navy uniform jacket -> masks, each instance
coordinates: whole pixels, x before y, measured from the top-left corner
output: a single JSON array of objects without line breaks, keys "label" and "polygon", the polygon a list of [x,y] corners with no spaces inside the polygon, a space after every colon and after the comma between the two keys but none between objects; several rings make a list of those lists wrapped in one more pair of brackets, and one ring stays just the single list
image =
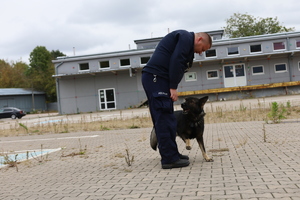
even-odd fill
[{"label": "navy uniform jacket", "polygon": [[146,65],[143,69],[143,72],[148,72],[169,80],[170,88],[177,89],[178,85],[187,69],[192,66],[194,55],[194,33],[183,30],[176,30],[166,35],[159,43],[150,59]]}]

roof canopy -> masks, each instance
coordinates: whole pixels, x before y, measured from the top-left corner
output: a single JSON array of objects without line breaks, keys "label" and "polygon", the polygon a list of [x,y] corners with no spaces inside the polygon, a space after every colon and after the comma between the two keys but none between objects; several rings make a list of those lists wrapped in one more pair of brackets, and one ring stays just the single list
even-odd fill
[{"label": "roof canopy", "polygon": [[45,92],[37,91],[32,91],[32,89],[20,88],[0,88],[0,96],[17,95],[31,95],[32,93],[35,94],[45,94]]}]

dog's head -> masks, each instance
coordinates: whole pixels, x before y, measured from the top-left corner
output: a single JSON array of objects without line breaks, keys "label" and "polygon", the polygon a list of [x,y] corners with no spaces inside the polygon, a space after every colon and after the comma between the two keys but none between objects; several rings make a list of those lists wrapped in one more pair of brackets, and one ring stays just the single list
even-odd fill
[{"label": "dog's head", "polygon": [[182,103],[181,106],[183,110],[183,114],[191,116],[189,118],[193,119],[197,119],[202,116],[202,117],[205,115],[204,110],[204,106],[208,99],[208,96],[206,96],[201,98],[189,97],[185,98],[185,102]]}]

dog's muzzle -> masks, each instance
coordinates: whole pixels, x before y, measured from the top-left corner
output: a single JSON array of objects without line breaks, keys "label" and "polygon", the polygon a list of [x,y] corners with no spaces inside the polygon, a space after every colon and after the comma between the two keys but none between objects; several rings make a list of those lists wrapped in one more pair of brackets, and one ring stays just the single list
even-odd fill
[{"label": "dog's muzzle", "polygon": [[187,107],[186,103],[185,102],[181,104],[181,106],[183,110],[183,114],[188,114],[189,110]]}]

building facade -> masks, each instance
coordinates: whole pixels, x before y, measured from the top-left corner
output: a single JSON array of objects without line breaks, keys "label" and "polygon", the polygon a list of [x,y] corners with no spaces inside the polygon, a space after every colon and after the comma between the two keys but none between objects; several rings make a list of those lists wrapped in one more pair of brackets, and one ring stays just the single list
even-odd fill
[{"label": "building facade", "polygon": [[46,96],[45,92],[35,91],[30,89],[18,88],[0,88],[0,108],[5,107],[14,107],[18,108],[27,112],[30,112],[34,110],[44,111],[47,110],[46,100]]},{"label": "building facade", "polygon": [[[239,38],[222,39],[223,31],[212,31],[213,43],[212,48],[201,55],[195,54],[193,66],[184,76],[178,88],[180,97],[178,103],[182,101],[185,96],[199,96],[208,95],[211,101],[223,99],[239,99],[251,97],[260,97],[300,93],[300,32],[293,32],[272,34]],[[55,76],[57,85],[58,109],[61,114],[65,114],[127,108],[136,107],[144,103],[146,99],[141,82],[141,71],[151,56],[157,44],[163,38],[149,38],[151,39],[135,40],[138,49],[82,56],[61,57],[53,61],[55,65]]]}]

